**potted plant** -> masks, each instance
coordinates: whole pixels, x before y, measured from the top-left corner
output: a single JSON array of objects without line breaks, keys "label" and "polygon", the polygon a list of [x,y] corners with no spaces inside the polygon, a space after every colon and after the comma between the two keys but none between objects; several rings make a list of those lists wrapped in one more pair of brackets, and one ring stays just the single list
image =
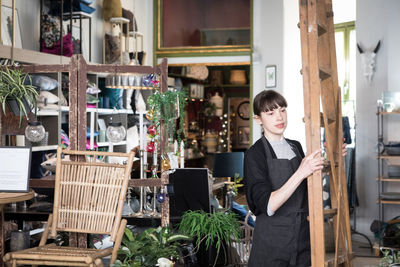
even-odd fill
[{"label": "potted plant", "polygon": [[388,249],[382,249],[383,256],[380,260],[379,267],[395,267],[400,266],[400,251],[395,251]]},{"label": "potted plant", "polygon": [[20,116],[20,124],[21,126],[23,116],[27,116],[31,110],[33,106],[36,110],[36,97],[39,95],[32,83],[30,75],[25,73],[20,69],[15,69],[7,67],[0,69],[0,103],[5,115],[6,109],[6,103],[16,116]]},{"label": "potted plant", "polygon": [[[195,246],[198,252],[200,250],[202,245],[208,253],[208,259],[204,259],[199,255],[198,259],[201,266],[211,265],[215,266],[220,255],[224,255],[226,260],[227,253],[226,248],[226,244],[229,244],[235,240],[238,240],[240,235],[240,224],[235,214],[229,211],[221,211],[213,213],[207,213],[203,211],[188,211],[183,214],[179,227],[179,231],[192,237],[195,238]],[[213,248],[216,252],[215,255],[212,255]],[[222,249],[224,250],[224,254],[220,254]]]},{"label": "potted plant", "polygon": [[168,227],[159,227],[157,228],[150,228],[141,233],[134,233],[128,228],[125,229],[121,247],[118,253],[118,258],[112,266],[113,267],[147,266],[156,266],[158,258],[164,258],[178,260],[180,256],[180,241],[188,241],[192,239],[189,236],[175,233]]}]

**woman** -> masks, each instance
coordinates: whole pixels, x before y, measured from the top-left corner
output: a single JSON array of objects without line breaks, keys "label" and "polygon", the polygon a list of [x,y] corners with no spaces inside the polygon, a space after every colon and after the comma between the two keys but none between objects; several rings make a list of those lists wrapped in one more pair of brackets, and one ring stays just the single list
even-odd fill
[{"label": "woman", "polygon": [[263,135],[245,154],[244,178],[246,189],[246,195],[249,207],[256,216],[256,223],[253,238],[253,243],[248,266],[260,267],[311,266],[309,226],[307,219],[308,212],[307,177],[323,168],[324,161],[320,148],[306,157],[299,142],[284,138],[283,134],[287,125],[287,116],[286,112],[287,102],[283,96],[272,90],[260,92],[255,98],[253,105],[255,121],[263,127]]}]

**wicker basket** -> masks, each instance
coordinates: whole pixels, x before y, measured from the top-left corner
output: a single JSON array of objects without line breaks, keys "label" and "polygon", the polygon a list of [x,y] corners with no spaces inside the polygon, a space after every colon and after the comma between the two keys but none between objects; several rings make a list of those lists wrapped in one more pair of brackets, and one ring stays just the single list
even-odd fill
[{"label": "wicker basket", "polygon": [[240,85],[242,84],[246,84],[246,79],[245,70],[231,70],[230,73],[230,83],[232,84],[236,84]]}]

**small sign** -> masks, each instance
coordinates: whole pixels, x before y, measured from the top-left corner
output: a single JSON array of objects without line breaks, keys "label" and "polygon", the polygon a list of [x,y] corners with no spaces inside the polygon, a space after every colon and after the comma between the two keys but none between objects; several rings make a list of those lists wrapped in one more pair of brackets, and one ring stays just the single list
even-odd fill
[{"label": "small sign", "polygon": [[29,192],[29,182],[31,162],[31,147],[0,147],[0,192]]}]

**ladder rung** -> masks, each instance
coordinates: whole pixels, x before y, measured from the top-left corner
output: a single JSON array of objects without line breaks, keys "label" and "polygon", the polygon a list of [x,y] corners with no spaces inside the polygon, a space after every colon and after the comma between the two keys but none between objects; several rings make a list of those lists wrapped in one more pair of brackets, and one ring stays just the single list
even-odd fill
[{"label": "ladder rung", "polygon": [[337,214],[337,210],[336,208],[334,209],[326,209],[323,211],[324,215],[324,216],[329,217],[327,216],[331,217]]},{"label": "ladder rung", "polygon": [[319,72],[319,76],[322,81],[331,77],[331,75],[328,71],[324,70],[323,71],[320,67]]},{"label": "ladder rung", "polygon": [[[335,257],[334,253],[327,253],[326,256],[325,267],[334,267],[334,257]],[[339,253],[338,260],[337,264],[343,264],[346,260],[346,255],[340,254]],[[350,261],[354,258],[354,254],[352,251],[350,254],[349,252],[347,256],[349,260]]]},{"label": "ladder rung", "polygon": [[318,24],[318,36],[320,36],[326,33],[327,31],[322,25]]}]

